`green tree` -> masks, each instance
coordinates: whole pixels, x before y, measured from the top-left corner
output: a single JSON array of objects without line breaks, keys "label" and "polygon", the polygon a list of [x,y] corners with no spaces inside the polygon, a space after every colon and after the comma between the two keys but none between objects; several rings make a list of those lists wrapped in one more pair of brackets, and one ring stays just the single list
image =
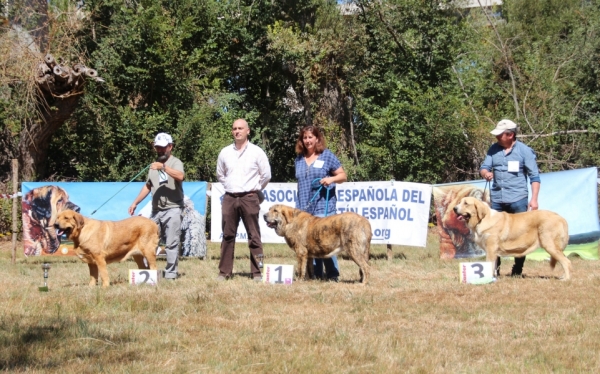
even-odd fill
[{"label": "green tree", "polygon": [[543,171],[550,171],[576,168],[598,164],[598,126],[597,89],[598,75],[593,73],[598,60],[598,2],[564,1],[532,1],[510,0],[503,3],[502,18],[492,16],[493,12],[473,12],[469,18],[472,32],[476,36],[466,48],[467,53],[459,61],[457,71],[464,83],[465,94],[471,99],[479,129],[472,138],[471,144],[478,150],[477,162],[480,162],[493,138],[485,133],[501,118],[511,118],[520,125],[521,131],[520,139],[534,148],[538,155],[538,163]]},{"label": "green tree", "polygon": [[[57,156],[53,160],[52,169],[75,177],[80,180],[128,180],[155,157],[152,147],[153,138],[160,130],[171,133],[175,142],[175,152],[186,163],[188,180],[212,180],[215,168],[209,168],[208,160],[215,159],[220,148],[229,141],[229,126],[234,116],[252,116],[251,111],[243,109],[242,95],[225,91],[227,70],[223,68],[222,37],[227,27],[217,21],[224,10],[220,2],[172,1],[150,1],[138,3],[124,3],[120,1],[86,1],[88,17],[80,36],[92,60],[107,82],[89,87],[76,114],[51,145]],[[68,149],[63,149],[62,144],[70,144]]]},{"label": "green tree", "polygon": [[362,58],[361,67],[352,77],[350,82],[356,103],[357,129],[362,142],[358,145],[361,162],[360,178],[374,180],[396,179],[431,183],[464,179],[472,168],[469,148],[465,141],[470,125],[469,119],[463,115],[467,107],[461,98],[452,70],[453,65],[462,51],[463,40],[467,37],[464,24],[455,14],[452,2],[409,0],[397,0],[384,2],[357,1],[359,8],[358,18],[366,31],[366,52]]}]

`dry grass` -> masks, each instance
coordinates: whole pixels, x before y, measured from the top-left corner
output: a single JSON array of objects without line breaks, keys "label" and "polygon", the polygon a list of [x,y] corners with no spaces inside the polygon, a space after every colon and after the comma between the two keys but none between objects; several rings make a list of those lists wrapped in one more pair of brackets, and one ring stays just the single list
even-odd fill
[{"label": "dry grass", "polygon": [[[385,261],[385,247],[374,247],[371,262],[371,283],[365,287],[358,285],[358,267],[348,260],[340,260],[342,280],[340,284],[311,281],[282,286],[256,284],[243,274],[223,283],[216,283],[218,245],[211,244],[212,261],[184,260],[179,267],[186,275],[173,282],[163,282],[157,287],[131,287],[126,283],[127,269],[134,266],[134,262],[110,265],[109,270],[114,284],[107,290],[87,287],[87,266],[75,259],[59,258],[52,266],[48,293],[37,292],[43,278],[39,259],[19,259],[16,267],[10,264],[9,243],[4,244],[0,256],[3,272],[0,278],[0,369],[11,371],[86,373],[111,372],[174,372],[178,373],[215,372],[305,372],[334,373],[400,372],[419,373],[450,372],[481,373],[514,372],[597,372],[600,368],[596,337],[600,329],[599,311],[600,271],[596,262],[573,259],[574,277],[569,283],[555,279],[563,273],[559,266],[551,273],[548,263],[528,261],[525,266],[526,279],[502,277],[495,284],[475,286],[458,284],[458,261],[438,260],[438,244],[432,235],[428,248],[395,247],[396,258]],[[265,250],[268,263],[296,264],[293,254],[285,245],[268,245]],[[235,271],[246,273],[249,268],[246,246],[238,245]],[[509,271],[513,261],[506,260],[502,273]]]}]

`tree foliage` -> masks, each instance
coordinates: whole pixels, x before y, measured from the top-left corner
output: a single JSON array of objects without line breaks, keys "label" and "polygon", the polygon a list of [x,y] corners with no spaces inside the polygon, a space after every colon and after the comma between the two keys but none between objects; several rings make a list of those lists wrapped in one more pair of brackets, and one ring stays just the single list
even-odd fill
[{"label": "tree foliage", "polygon": [[[598,165],[598,124],[597,89],[598,75],[594,73],[598,58],[598,2],[564,1],[532,1],[510,0],[503,3],[502,18],[491,16],[491,12],[475,12],[471,17],[472,33],[477,36],[470,41],[467,54],[461,59],[459,69],[467,92],[477,116],[476,120],[482,128],[489,128],[491,123],[501,118],[510,118],[519,123],[522,134],[521,139],[537,151],[539,164],[543,171],[552,171]],[[490,144],[474,141],[474,147],[479,149],[479,160],[484,154],[484,149]]]},{"label": "tree foliage", "polygon": [[[187,179],[214,181],[216,158],[221,148],[231,142],[230,126],[235,118],[245,117],[251,125],[251,140],[265,149],[271,161],[274,181],[294,181],[294,144],[300,127],[311,124],[324,128],[329,147],[339,156],[351,180],[401,180],[436,183],[478,178],[477,170],[488,146],[495,140],[488,132],[500,118],[511,118],[521,125],[521,139],[533,147],[544,172],[598,164],[599,67],[599,1],[553,0],[537,1],[507,0],[502,8],[466,11],[455,7],[458,2],[422,0],[350,1],[344,13],[336,0],[267,1],[245,0],[157,0],[153,1],[87,0],[77,27],[68,32],[66,28],[50,27],[50,51],[57,47],[84,58],[106,81],[88,83],[74,114],[51,139],[47,171],[37,178],[95,181],[128,180],[155,158],[151,142],[158,131],[168,131],[175,139],[175,153],[186,165]],[[17,108],[19,85],[3,80],[0,89],[0,118],[9,133],[20,126]],[[67,33],[73,37],[73,44],[58,46]],[[10,97],[2,93],[8,89],[15,91]]]}]

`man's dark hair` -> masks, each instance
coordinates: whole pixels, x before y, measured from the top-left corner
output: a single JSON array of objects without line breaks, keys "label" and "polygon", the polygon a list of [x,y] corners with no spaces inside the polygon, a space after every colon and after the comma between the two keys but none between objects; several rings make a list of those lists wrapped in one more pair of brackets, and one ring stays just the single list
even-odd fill
[{"label": "man's dark hair", "polygon": [[518,133],[518,127],[513,129],[508,129],[504,131],[507,132],[512,132],[512,134],[513,132],[515,139]]}]

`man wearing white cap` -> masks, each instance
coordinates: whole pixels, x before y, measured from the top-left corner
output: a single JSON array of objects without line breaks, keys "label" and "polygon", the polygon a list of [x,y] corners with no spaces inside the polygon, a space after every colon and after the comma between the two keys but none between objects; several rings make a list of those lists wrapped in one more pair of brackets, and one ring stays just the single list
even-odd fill
[{"label": "man wearing white cap", "polygon": [[182,215],[182,211],[184,204],[184,195],[182,184],[185,175],[183,164],[179,159],[171,155],[173,147],[173,141],[170,135],[166,133],[159,133],[154,139],[154,147],[158,155],[157,160],[150,165],[147,181],[134,201],[129,208],[129,214],[133,215],[138,204],[151,192],[152,196],[152,214],[150,218],[159,225],[159,229],[165,239],[165,248],[167,264],[164,274],[164,279],[176,279],[178,275],[178,262],[180,239],[180,231]]},{"label": "man wearing white cap", "polygon": [[[535,152],[529,147],[516,139],[517,126],[512,120],[504,119],[497,123],[496,128],[490,132],[496,136],[497,142],[490,147],[480,169],[480,176],[488,181],[492,181],[490,191],[492,209],[509,213],[518,213],[538,209],[538,196],[540,188],[540,181]],[[516,257],[511,276],[521,276],[525,257]],[[527,177],[529,178],[532,193],[531,200],[528,201]],[[497,274],[499,274],[500,264],[500,257],[497,259]]]}]

